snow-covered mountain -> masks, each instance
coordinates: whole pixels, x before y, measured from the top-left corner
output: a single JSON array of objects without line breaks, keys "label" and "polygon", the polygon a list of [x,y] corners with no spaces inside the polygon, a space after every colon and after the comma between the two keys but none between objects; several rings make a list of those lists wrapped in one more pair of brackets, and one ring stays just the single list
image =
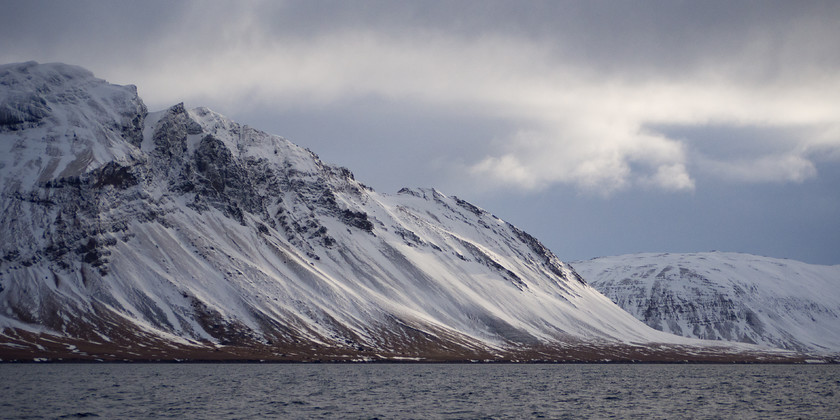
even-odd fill
[{"label": "snow-covered mountain", "polygon": [[347,169],[325,164],[314,154],[283,139],[236,123],[205,108],[187,109],[181,104],[149,114],[133,86],[114,86],[75,66],[29,62],[0,66],[0,352],[1,357],[269,359],[415,358],[426,359],[649,359],[724,358],[760,350],[746,345],[712,345],[655,331],[641,323],[590,286],[533,237],[469,203],[431,189],[404,189],[395,195],[380,194],[358,182]]},{"label": "snow-covered mountain", "polygon": [[840,353],[840,266],[813,265],[797,261],[734,253],[709,252],[690,254],[639,254],[600,258],[571,264],[588,282],[630,313],[656,329],[688,337],[746,342],[806,352]]}]

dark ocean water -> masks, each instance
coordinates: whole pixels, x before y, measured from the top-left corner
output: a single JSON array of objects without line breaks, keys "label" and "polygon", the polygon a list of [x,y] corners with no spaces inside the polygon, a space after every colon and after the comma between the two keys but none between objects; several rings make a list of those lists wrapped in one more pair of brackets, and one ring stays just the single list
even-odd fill
[{"label": "dark ocean water", "polygon": [[840,365],[647,365],[397,364],[0,364],[0,417],[12,419],[101,417],[106,418],[515,418],[814,418],[840,419]]}]

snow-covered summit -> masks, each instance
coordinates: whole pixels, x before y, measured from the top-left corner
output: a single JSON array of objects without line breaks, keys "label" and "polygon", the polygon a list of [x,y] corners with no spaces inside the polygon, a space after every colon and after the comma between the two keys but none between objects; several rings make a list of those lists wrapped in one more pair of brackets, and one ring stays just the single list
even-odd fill
[{"label": "snow-covered summit", "polygon": [[601,258],[572,263],[575,269],[591,284],[627,311],[656,329],[694,338],[748,342],[807,352],[840,353],[840,266],[813,265],[797,261],[736,253],[709,252],[688,254],[635,254]]},{"label": "snow-covered summit", "polygon": [[648,328],[591,287],[532,236],[461,199],[428,189],[405,189],[396,195],[380,194],[359,183],[348,169],[325,164],[314,154],[282,138],[237,123],[205,108],[187,109],[181,103],[161,111],[148,113],[133,87],[113,86],[76,67],[27,63],[0,67],[0,95],[4,117],[0,132],[2,190],[0,198],[0,351],[37,355],[59,342],[99,358],[266,358],[295,360],[350,357],[487,358],[602,359],[721,357],[758,349],[744,345],[714,345],[667,334]]},{"label": "snow-covered summit", "polygon": [[9,187],[28,189],[36,185],[54,179],[80,175],[113,160],[126,161],[142,138],[141,129],[146,110],[134,86],[116,86],[96,78],[88,71],[82,68],[59,63],[43,64],[28,62],[0,66],[0,171],[0,182],[7,191]]}]

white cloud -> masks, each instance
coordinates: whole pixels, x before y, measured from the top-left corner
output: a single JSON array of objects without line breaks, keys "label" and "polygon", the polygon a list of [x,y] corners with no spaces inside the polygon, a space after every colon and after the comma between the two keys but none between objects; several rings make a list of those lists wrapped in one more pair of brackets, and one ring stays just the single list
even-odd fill
[{"label": "white cloud", "polygon": [[794,154],[785,154],[787,155],[764,156],[748,160],[725,161],[721,160],[707,160],[700,158],[703,169],[713,176],[743,182],[802,182],[817,175],[815,164],[810,160]]},{"label": "white cloud", "polygon": [[689,175],[684,165],[680,163],[664,165],[657,168],[656,173],[647,180],[651,185],[668,190],[693,190],[695,187],[695,182]]}]

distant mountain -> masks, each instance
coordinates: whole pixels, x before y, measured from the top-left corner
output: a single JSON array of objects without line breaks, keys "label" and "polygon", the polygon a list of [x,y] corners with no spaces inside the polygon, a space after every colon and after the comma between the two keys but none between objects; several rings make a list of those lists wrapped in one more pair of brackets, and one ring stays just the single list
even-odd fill
[{"label": "distant mountain", "polygon": [[28,63],[0,66],[0,329],[0,359],[121,359],[420,360],[602,360],[721,360],[789,357],[749,346],[701,342],[658,332],[641,323],[591,287],[532,236],[469,203],[431,189],[404,189],[395,195],[379,194],[355,180],[350,170],[325,164],[314,154],[283,139],[234,122],[205,108],[186,109],[181,104],[149,114],[133,86],[114,86],[73,65]]},{"label": "distant mountain", "polygon": [[659,330],[694,338],[746,342],[805,352],[831,353],[840,354],[840,266],[821,266],[790,260],[763,257],[745,254],[712,252],[691,254],[639,254],[600,258],[571,264],[589,283],[637,318]]}]

